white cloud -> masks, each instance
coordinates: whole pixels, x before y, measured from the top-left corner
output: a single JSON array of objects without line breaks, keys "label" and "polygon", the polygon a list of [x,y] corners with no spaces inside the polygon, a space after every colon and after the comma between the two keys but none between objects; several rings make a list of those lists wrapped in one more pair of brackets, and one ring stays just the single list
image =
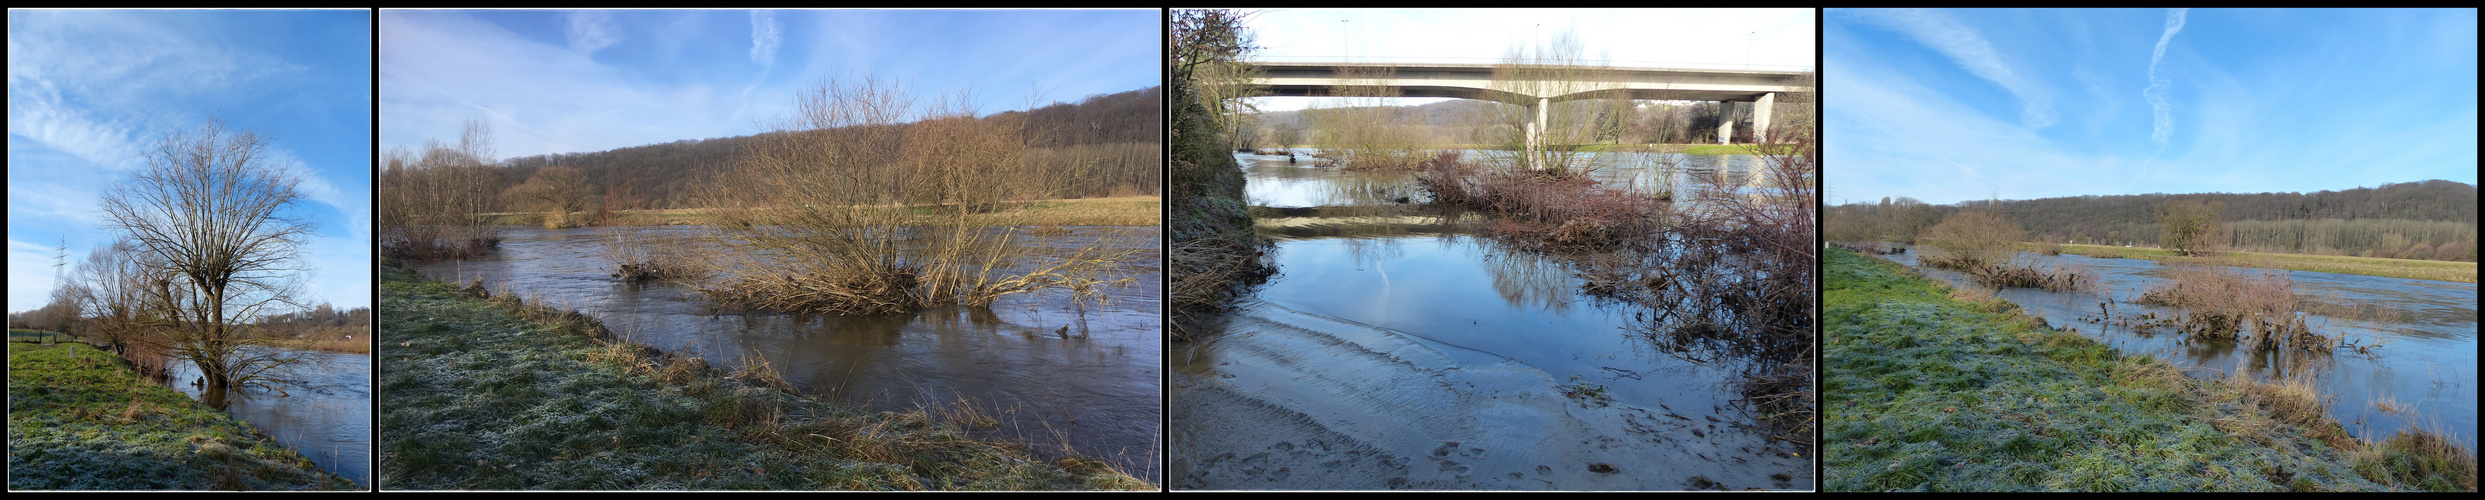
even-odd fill
[{"label": "white cloud", "polygon": [[2172,110],[2166,94],[2171,89],[2171,82],[2158,70],[2170,40],[2184,27],[2188,9],[2175,8],[2168,11],[2164,29],[2152,52],[2148,72],[2150,84],[2143,92],[2144,97],[2151,103],[2154,114],[2154,126],[2151,137],[2153,142],[2161,146],[2165,145],[2174,129]]},{"label": "white cloud", "polygon": [[55,282],[52,266],[56,261],[56,252],[54,247],[9,239],[8,244],[8,283],[9,311],[20,312],[41,307],[49,300],[49,294]]},{"label": "white cloud", "polygon": [[2033,80],[2017,72],[1981,33],[1943,12],[1918,9],[1844,9],[1859,18],[1872,24],[1896,31],[1925,46],[1943,54],[1964,70],[2000,86],[2014,94],[2022,103],[2021,123],[2033,128],[2045,128],[2058,122],[2049,97]]},{"label": "white cloud", "polygon": [[773,11],[763,10],[754,10],[750,12],[752,28],[752,47],[750,51],[751,59],[765,68],[772,67],[777,52],[781,45],[781,37]]},{"label": "white cloud", "polygon": [[[467,119],[489,118],[499,156],[506,158],[557,152],[591,151],[709,136],[748,133],[750,120],[730,112],[732,106],[720,106],[701,88],[642,88],[613,67],[593,61],[581,53],[529,39],[481,19],[460,13],[391,11],[382,13],[380,72],[381,147],[418,146],[430,138],[454,139]],[[648,120],[652,116],[674,117],[666,120]]]},{"label": "white cloud", "polygon": [[571,49],[583,55],[590,54],[619,42],[618,27],[614,25],[611,13],[606,11],[576,11],[568,13],[566,27],[567,41]]}]

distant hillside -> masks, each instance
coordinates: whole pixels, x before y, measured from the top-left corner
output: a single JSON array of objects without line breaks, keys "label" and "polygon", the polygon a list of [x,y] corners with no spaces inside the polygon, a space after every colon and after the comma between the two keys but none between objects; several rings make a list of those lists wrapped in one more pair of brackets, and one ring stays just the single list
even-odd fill
[{"label": "distant hillside", "polygon": [[1828,215],[1832,219],[1830,231],[1858,237],[1901,239],[1963,208],[1991,208],[2022,223],[2032,239],[2054,236],[2065,242],[2156,245],[2160,230],[2155,211],[2158,205],[2172,198],[2198,198],[2222,205],[2218,215],[2229,235],[2228,246],[2239,250],[2465,261],[2477,260],[2478,187],[2444,179],[2308,193],[2226,193],[2089,196],[2000,201],[1974,201],[1946,206],[1925,206],[1908,199],[1833,207]]},{"label": "distant hillside", "polygon": [[[540,168],[557,165],[581,167],[598,193],[603,193],[603,207],[613,209],[672,208],[687,206],[684,196],[691,181],[729,166],[752,139],[764,134],[720,138],[692,139],[592,152],[551,154],[503,159],[500,184],[493,192],[520,184]],[[1041,149],[1072,149],[1080,146],[1147,145],[1141,149],[1154,150],[1161,143],[1163,106],[1161,86],[1088,97],[1077,103],[1057,103],[1031,110],[996,113],[985,120],[1023,115],[1028,119],[1029,147]],[[1140,181],[1137,175],[1120,175],[1146,185],[1125,186],[1132,192],[1155,193],[1155,173]]]}]

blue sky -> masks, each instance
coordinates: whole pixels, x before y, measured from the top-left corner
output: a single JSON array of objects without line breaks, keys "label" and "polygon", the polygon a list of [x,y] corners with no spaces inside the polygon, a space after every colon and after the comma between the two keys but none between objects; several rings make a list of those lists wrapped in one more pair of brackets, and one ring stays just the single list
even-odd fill
[{"label": "blue sky", "polygon": [[304,300],[367,308],[371,303],[371,18],[369,10],[44,11],[11,9],[8,13],[8,310],[21,311],[42,307],[54,285],[55,246],[65,244],[72,264],[83,260],[89,250],[118,238],[104,229],[98,205],[102,192],[144,165],[146,148],[171,131],[194,128],[219,117],[232,129],[256,131],[271,138],[267,160],[301,174],[304,199],[291,210],[315,222],[318,233],[303,246],[305,263],[315,269],[305,283]]},{"label": "blue sky", "polygon": [[559,152],[585,152],[655,143],[754,134],[791,111],[794,92],[829,77],[856,78],[867,75],[901,83],[923,105],[966,90],[982,114],[1026,108],[1030,91],[1041,94],[1040,105],[1161,84],[1161,18],[1158,10],[859,10],[383,11],[381,15],[380,98],[381,146],[418,148],[432,138],[453,142],[465,121],[480,118],[492,126],[500,159]]},{"label": "blue sky", "polygon": [[[1326,62],[1330,61],[1419,63],[1496,62],[1514,46],[1540,44],[1565,31],[1577,34],[1589,57],[1628,67],[1807,70],[1815,66],[1815,10],[1807,8],[1779,9],[1259,9],[1245,20],[1261,49],[1251,59],[1278,62]],[[1264,111],[1290,111],[1317,104],[1318,98],[1276,97],[1257,100]],[[1401,105],[1417,105],[1446,99],[1397,99]]]},{"label": "blue sky", "polygon": [[2019,199],[2082,195],[2213,192],[2304,192],[2436,179],[2478,182],[2478,43],[2476,10],[1927,10],[1827,9],[1823,31],[1823,160],[1827,204],[1904,196],[1939,204],[1990,198]]}]

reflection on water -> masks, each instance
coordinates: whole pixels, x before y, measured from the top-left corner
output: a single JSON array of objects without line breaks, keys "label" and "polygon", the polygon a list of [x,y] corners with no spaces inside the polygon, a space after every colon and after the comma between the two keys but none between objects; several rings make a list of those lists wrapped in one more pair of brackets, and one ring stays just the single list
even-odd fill
[{"label": "reflection on water", "polygon": [[[1158,252],[1141,252],[1128,270],[1139,278],[1134,285],[1107,289],[1107,304],[1080,309],[1058,291],[1006,296],[987,308],[944,307],[903,314],[863,316],[738,313],[713,309],[688,288],[671,283],[627,284],[609,276],[594,229],[509,228],[499,253],[483,259],[418,265],[424,275],[458,283],[481,279],[490,287],[595,316],[618,336],[663,350],[699,356],[716,366],[736,367],[761,358],[801,391],[886,411],[965,404],[1008,412],[991,437],[1032,441],[1043,454],[1057,454],[1063,442],[1080,454],[1106,460],[1137,477],[1155,481],[1161,393],[1160,262]],[[694,245],[694,226],[659,228],[655,232],[665,245]],[[1110,228],[1076,227],[1060,243],[1073,246],[1108,232]],[[1136,248],[1156,249],[1154,230],[1123,244]]]},{"label": "reflection on water", "polygon": [[[2109,298],[2112,313],[2119,317],[2153,312],[2162,317],[2177,313],[2174,309],[2134,304],[2141,293],[2167,278],[2172,268],[2150,260],[2098,258],[2067,254],[2055,258],[2023,254],[2026,259],[2056,258],[2064,265],[2090,267],[2100,275],[2102,291],[2057,293],[2031,289],[2007,289],[1996,293],[2058,327],[2072,328],[2128,353],[2147,354],[2173,361],[2197,377],[2222,377],[2239,370],[2261,381],[2291,376],[2309,378],[2328,401],[2331,415],[2359,437],[2374,441],[2406,428],[2431,429],[2474,450],[2476,439],[2477,284],[2271,269],[2293,282],[2298,299],[2311,313],[2308,323],[2323,334],[2344,336],[2362,343],[2388,342],[2368,353],[2254,349],[2229,341],[2192,339],[2176,333],[2153,334],[2078,319],[2096,315]],[[1962,287],[1976,286],[1954,271],[1920,268],[1925,274]],[[1914,252],[1880,256],[1905,265],[1915,265]],[[2384,404],[2410,411],[2383,411]],[[2340,315],[2349,311],[2361,312],[2360,316]]]},{"label": "reflection on water", "polygon": [[[1246,173],[1245,200],[1250,206],[1290,208],[1359,205],[1420,204],[1428,202],[1430,194],[1414,181],[1419,174],[1410,172],[1350,171],[1332,167],[1311,167],[1309,149],[1297,149],[1303,159],[1291,164],[1282,156],[1238,155]],[[1612,186],[1630,186],[1644,192],[1673,192],[1679,201],[1693,201],[1718,194],[1701,187],[1711,185],[1750,190],[1766,185],[1766,171],[1759,157],[1744,155],[1696,155],[1676,153],[1626,153],[1610,152],[1591,154],[1614,157],[1610,166],[1590,171],[1589,176]],[[1468,150],[1462,153],[1470,162],[1485,157],[1480,151]]]},{"label": "reflection on water", "polygon": [[371,426],[371,361],[368,355],[326,352],[304,352],[308,362],[279,370],[274,378],[299,382],[299,386],[285,386],[280,389],[235,389],[202,395],[205,388],[192,384],[201,374],[190,361],[177,359],[167,364],[171,387],[205,403],[221,399],[227,413],[252,424],[278,442],[303,454],[325,470],[366,486],[372,484],[370,447],[373,437]]},{"label": "reflection on water", "polygon": [[[1206,330],[1222,332],[1172,346],[1169,486],[1178,489],[1527,489],[1656,490],[1699,488],[1707,480],[1731,489],[1810,487],[1810,451],[1778,448],[1734,403],[1749,360],[1693,361],[1668,353],[1635,327],[1650,315],[1646,306],[1588,299],[1572,262],[1477,237],[1471,227],[1490,217],[1432,205],[1412,174],[1350,171],[1286,162],[1283,156],[1236,155],[1248,174],[1245,191],[1260,233],[1275,240],[1271,254],[1279,274]],[[1698,166],[1669,172],[1677,181],[1722,170],[1733,176],[1755,164],[1747,159],[1692,156],[1677,162]],[[1609,182],[1657,183],[1656,173],[1609,167],[1593,174]]]}]

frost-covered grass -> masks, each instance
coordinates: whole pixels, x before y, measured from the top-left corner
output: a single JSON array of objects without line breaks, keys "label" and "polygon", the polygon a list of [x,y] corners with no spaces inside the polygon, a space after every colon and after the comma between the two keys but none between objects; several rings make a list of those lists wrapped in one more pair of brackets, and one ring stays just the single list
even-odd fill
[{"label": "frost-covered grass", "polygon": [[1156,489],[1152,485],[1090,460],[1037,461],[1017,446],[971,440],[954,421],[924,412],[874,412],[790,394],[762,367],[728,370],[711,368],[695,358],[671,358],[633,344],[609,341],[592,319],[499,297],[484,300],[447,284],[389,269],[384,273],[380,314],[381,484],[387,489],[712,490],[975,490]]},{"label": "frost-covered grass", "polygon": [[226,413],[206,407],[178,392],[144,380],[122,359],[83,343],[66,342],[50,345],[9,342],[9,488],[18,490],[359,490],[351,481],[318,469],[314,463]]},{"label": "frost-covered grass", "polygon": [[2312,392],[2256,382],[2194,379],[2148,356],[2126,356],[2084,337],[2047,328],[2006,301],[1951,290],[1893,264],[1839,249],[1824,253],[1824,487],[1831,491],[1941,490],[2222,491],[2474,489],[2474,459],[2441,459],[2393,450],[2421,448],[2424,440],[2403,438],[2391,443],[2359,443],[2317,410],[2302,411]]}]

